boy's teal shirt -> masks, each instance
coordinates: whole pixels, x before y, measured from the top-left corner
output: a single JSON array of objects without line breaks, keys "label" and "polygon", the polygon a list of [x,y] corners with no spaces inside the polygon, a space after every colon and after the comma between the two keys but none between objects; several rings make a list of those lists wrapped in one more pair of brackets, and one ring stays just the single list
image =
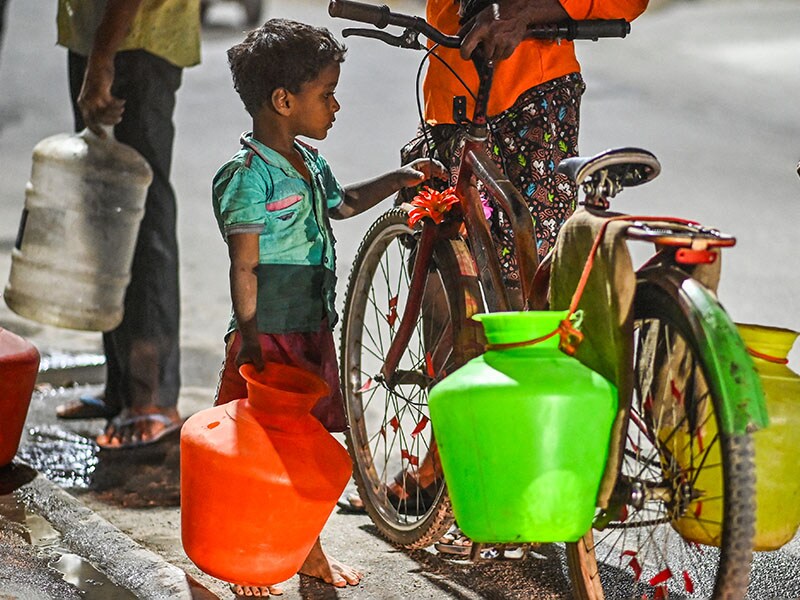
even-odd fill
[{"label": "boy's teal shirt", "polygon": [[[335,242],[328,215],[329,210],[340,205],[344,198],[344,192],[324,158],[313,149],[299,142],[294,143],[303,158],[311,176],[310,185],[282,155],[256,140],[248,133],[242,136],[243,148],[219,169],[213,180],[213,209],[221,232],[226,241],[230,235],[238,233],[259,233],[259,252],[257,304],[258,330],[266,333],[316,332],[326,317],[330,329],[336,324],[335,299]],[[230,332],[238,327],[232,318]]]}]

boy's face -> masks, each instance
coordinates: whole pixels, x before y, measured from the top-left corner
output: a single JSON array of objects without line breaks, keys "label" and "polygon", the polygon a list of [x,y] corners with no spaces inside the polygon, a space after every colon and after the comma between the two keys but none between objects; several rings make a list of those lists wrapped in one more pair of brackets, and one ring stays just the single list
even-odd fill
[{"label": "boy's face", "polygon": [[321,71],[317,78],[302,85],[300,91],[296,94],[290,93],[290,98],[293,103],[292,112],[295,122],[295,134],[319,140],[324,139],[335,120],[335,113],[341,108],[334,95],[340,74],[340,63],[332,63]]}]

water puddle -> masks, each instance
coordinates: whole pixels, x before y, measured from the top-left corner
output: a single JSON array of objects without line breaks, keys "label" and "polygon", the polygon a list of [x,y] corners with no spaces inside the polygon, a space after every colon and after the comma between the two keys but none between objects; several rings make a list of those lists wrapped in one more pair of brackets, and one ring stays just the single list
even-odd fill
[{"label": "water puddle", "polygon": [[24,460],[48,479],[66,488],[83,489],[89,488],[92,482],[92,477],[99,463],[98,454],[100,449],[93,441],[81,435],[63,430],[56,426],[43,426],[30,429],[26,442],[21,446],[19,454]]},{"label": "water puddle", "polygon": [[71,490],[86,490],[94,493],[103,501],[127,507],[176,506],[180,505],[179,480],[180,450],[178,433],[155,444],[127,450],[102,451],[90,437],[69,431],[53,424],[31,428],[19,451],[20,457],[51,481]]},{"label": "water puddle", "polygon": [[[25,505],[14,496],[1,496],[0,501],[0,523],[5,519],[10,522],[9,527],[23,542],[16,551],[9,542],[4,550],[11,554],[23,554],[30,544],[37,559],[44,560],[53,577],[59,578],[74,589],[75,596],[87,600],[135,600],[136,596],[127,589],[119,587],[89,562],[63,546],[61,534],[44,518],[29,511]],[[68,591],[52,586],[45,586],[58,593],[66,596]],[[19,579],[24,579],[31,574],[23,571],[18,573]],[[41,577],[41,572],[33,575]]]}]

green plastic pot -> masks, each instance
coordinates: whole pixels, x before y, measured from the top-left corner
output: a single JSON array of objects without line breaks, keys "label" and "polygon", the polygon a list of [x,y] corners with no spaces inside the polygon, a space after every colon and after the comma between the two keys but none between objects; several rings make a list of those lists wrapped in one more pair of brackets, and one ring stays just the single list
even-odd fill
[{"label": "green plastic pot", "polygon": [[[455,516],[462,531],[477,542],[574,542],[589,530],[595,513],[596,497],[607,459],[610,436],[618,401],[616,389],[610,382],[558,349],[558,335],[538,344],[511,349],[487,351],[448,376],[431,390],[429,399],[430,415]],[[483,314],[474,317],[483,324],[489,345],[532,340],[553,331],[568,314],[564,311],[531,311]]]}]

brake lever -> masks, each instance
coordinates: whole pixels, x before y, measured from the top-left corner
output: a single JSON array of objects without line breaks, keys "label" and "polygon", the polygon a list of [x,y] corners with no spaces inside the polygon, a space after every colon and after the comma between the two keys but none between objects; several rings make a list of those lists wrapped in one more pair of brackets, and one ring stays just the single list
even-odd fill
[{"label": "brake lever", "polygon": [[342,37],[356,36],[377,39],[389,45],[401,48],[405,48],[417,50],[421,50],[425,47],[418,41],[418,33],[410,29],[406,29],[402,35],[393,35],[384,31],[379,31],[372,29],[350,28],[346,28],[342,30]]}]

